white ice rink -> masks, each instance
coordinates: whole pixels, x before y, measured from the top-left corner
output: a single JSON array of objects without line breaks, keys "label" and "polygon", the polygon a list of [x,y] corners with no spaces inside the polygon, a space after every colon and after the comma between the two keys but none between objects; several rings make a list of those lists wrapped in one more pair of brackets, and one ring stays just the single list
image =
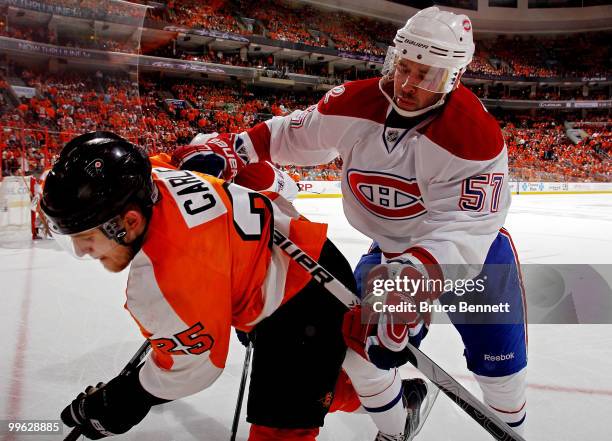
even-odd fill
[{"label": "white ice rink", "polygon": [[[87,385],[109,380],[119,371],[142,341],[137,327],[123,307],[126,273],[115,275],[105,272],[97,262],[77,261],[59,250],[51,240],[32,244],[28,242],[0,243],[0,332],[3,350],[0,359],[0,419],[57,419],[62,408]],[[571,440],[612,441],[612,325],[535,325],[529,327],[529,351],[527,440],[554,441]],[[506,226],[513,236],[523,263],[612,263],[612,195],[567,195],[539,196],[515,196]],[[211,388],[191,397],[158,407],[137,427],[119,439],[139,441],[228,440],[243,362],[244,348],[234,339],[224,373]],[[339,199],[309,199],[296,202],[300,211],[311,219],[329,223],[331,237],[353,265],[369,245],[369,240],[351,228],[345,220]],[[452,441],[475,441],[492,439],[448,399],[441,394],[424,429],[418,440]],[[480,393],[464,365],[461,341],[453,327],[435,324],[421,348],[472,392]],[[318,439],[329,441],[372,441],[377,431],[366,415],[330,414]],[[38,436],[16,438],[0,434],[0,441],[27,439],[38,440],[63,438]],[[247,439],[248,427],[242,415],[238,439]],[[403,378],[415,371],[402,367]],[[278,406],[284,406],[284,397],[278,396]]]}]

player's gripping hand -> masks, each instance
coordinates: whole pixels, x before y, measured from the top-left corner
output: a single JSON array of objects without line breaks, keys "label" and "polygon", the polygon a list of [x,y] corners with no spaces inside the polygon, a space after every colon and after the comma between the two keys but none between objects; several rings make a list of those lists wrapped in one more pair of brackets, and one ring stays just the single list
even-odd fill
[{"label": "player's gripping hand", "polygon": [[61,420],[69,427],[79,426],[83,435],[89,439],[93,440],[124,433],[140,422],[148,413],[152,405],[159,404],[167,401],[153,396],[143,389],[138,378],[139,369],[127,375],[119,376],[113,379],[107,384],[99,383],[95,386],[88,386],[84,393],[80,393],[61,413]]},{"label": "player's gripping hand", "polygon": [[232,180],[244,167],[248,160],[242,139],[238,135],[226,133],[222,134],[213,133],[211,134],[200,134],[195,137],[188,146],[180,146],[176,148],[172,156],[172,163],[179,168],[208,174],[227,181]]},{"label": "player's gripping hand", "polygon": [[[350,311],[344,316],[343,331],[346,345],[358,353],[381,369],[389,369],[401,366],[409,360],[409,351],[405,348],[411,338],[422,338],[427,332],[431,316],[427,311],[421,312],[419,307],[421,302],[428,303],[432,297],[425,289],[414,292],[412,283],[401,283],[397,285],[396,280],[426,280],[425,276],[414,266],[402,262],[375,266],[368,274],[366,290],[363,305]],[[392,286],[383,282],[388,280],[394,282]]]}]

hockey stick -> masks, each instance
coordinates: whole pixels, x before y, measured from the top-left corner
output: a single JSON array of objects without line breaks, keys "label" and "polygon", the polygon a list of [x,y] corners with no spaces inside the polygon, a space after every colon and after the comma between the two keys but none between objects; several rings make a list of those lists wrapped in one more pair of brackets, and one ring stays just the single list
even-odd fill
[{"label": "hockey stick", "polygon": [[236,438],[239,421],[244,393],[249,370],[250,361],[253,347],[251,343],[247,346],[246,351],[243,368],[236,406],[234,417],[232,425],[232,430],[231,434],[230,441],[235,441]]},{"label": "hockey stick", "polygon": [[[421,351],[409,343],[407,347],[411,354],[409,361],[443,392],[480,425],[497,441],[526,441],[523,437],[519,435],[466,389]],[[273,242],[292,259],[310,273],[313,279],[333,295],[349,309],[356,307],[360,302],[359,298],[313,259],[282,233],[275,228]]]},{"label": "hockey stick", "polygon": [[[146,340],[122,370],[118,376],[124,376],[128,374],[134,370],[138,366],[148,353],[150,348],[150,341]],[[77,425],[64,439],[64,441],[77,441],[81,434],[81,429]]]}]

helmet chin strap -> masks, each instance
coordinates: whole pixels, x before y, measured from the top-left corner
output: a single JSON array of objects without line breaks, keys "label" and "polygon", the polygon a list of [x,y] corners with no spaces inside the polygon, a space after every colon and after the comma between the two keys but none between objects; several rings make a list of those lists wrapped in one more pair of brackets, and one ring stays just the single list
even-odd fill
[{"label": "helmet chin strap", "polygon": [[420,109],[414,111],[410,111],[406,110],[400,108],[395,101],[384,89],[383,85],[384,77],[379,81],[379,88],[383,94],[391,104],[394,110],[400,115],[406,117],[414,117],[419,116],[423,114],[439,107],[443,105],[445,101],[446,94],[442,95],[442,97],[435,103],[430,106]]}]

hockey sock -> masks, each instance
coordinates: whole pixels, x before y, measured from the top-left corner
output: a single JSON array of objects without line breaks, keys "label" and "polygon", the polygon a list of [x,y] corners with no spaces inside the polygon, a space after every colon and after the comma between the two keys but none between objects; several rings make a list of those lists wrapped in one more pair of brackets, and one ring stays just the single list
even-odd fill
[{"label": "hockey sock", "polygon": [[488,377],[477,375],[475,376],[483,392],[483,401],[490,407],[492,411],[518,433],[522,435],[524,431],[526,415],[526,368],[512,375],[500,377]]},{"label": "hockey sock", "polygon": [[401,378],[397,369],[387,370],[379,369],[352,350],[348,350],[343,366],[359,396],[363,408],[367,411],[379,430],[384,433],[393,435],[403,433],[406,424],[407,412],[403,404]]}]

